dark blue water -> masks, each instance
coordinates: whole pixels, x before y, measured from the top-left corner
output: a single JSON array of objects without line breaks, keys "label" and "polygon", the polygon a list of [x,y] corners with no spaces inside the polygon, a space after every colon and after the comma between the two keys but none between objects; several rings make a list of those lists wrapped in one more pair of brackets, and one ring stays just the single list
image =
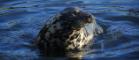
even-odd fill
[{"label": "dark blue water", "polygon": [[99,24],[104,27],[104,33],[101,35],[97,36],[94,40],[92,47],[91,45],[91,50],[87,52],[87,53],[84,57],[85,60],[138,60],[139,58],[139,0],[0,0],[0,60],[41,60],[41,57],[38,56],[38,51],[30,46],[32,41],[34,40],[37,35],[39,31],[45,23],[47,19],[67,7],[72,6],[78,6],[83,9],[90,12],[91,13],[96,16],[96,19]]}]

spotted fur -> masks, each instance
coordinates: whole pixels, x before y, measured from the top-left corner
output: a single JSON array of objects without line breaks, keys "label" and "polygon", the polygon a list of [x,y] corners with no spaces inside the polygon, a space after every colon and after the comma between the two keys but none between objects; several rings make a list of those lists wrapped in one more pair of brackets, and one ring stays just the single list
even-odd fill
[{"label": "spotted fur", "polygon": [[38,46],[41,51],[42,52],[47,56],[52,56],[52,57],[56,56],[60,56],[75,57],[82,57],[83,53],[81,52],[85,50],[84,49],[91,41],[96,33],[98,32],[102,32],[103,31],[100,26],[99,28],[98,25],[96,23],[94,16],[92,14],[85,12],[82,10],[81,10],[77,7],[70,7],[65,9],[48,20],[45,26],[43,27],[38,36],[37,41],[36,41]]}]

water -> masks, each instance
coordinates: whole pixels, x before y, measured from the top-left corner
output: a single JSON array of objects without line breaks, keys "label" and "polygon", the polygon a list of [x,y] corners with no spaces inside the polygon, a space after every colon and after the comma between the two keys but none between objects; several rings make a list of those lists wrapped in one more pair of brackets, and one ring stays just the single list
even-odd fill
[{"label": "water", "polygon": [[52,16],[67,7],[72,6],[78,6],[83,9],[90,12],[96,16],[96,19],[99,24],[104,27],[104,33],[101,35],[97,36],[94,40],[93,44],[91,47],[91,49],[84,57],[85,60],[134,60],[138,60],[139,58],[139,1],[137,0],[100,0],[102,1],[96,0],[0,0],[0,60],[40,60],[42,59],[38,55],[37,49],[30,47],[31,43],[35,38],[42,27],[45,23],[48,18],[48,17]]}]

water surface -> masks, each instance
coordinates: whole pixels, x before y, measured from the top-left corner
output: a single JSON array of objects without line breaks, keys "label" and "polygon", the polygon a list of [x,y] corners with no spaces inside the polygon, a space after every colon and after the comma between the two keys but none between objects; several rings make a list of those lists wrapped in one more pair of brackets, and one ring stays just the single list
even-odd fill
[{"label": "water surface", "polygon": [[62,10],[67,7],[72,6],[78,6],[83,9],[95,15],[97,21],[104,29],[104,33],[101,35],[97,36],[94,40],[93,44],[91,47],[91,49],[84,57],[85,60],[134,60],[138,60],[139,58],[139,1],[137,0],[88,0],[0,0],[0,60],[41,60],[41,57],[38,56],[38,50],[31,47],[30,48],[31,43],[35,38],[40,30],[42,28],[46,21],[49,17],[54,15]]}]

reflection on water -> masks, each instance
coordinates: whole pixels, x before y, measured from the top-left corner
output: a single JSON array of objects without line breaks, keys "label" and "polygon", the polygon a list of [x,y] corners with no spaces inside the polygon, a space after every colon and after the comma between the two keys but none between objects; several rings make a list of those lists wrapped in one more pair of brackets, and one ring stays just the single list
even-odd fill
[{"label": "reflection on water", "polygon": [[78,6],[83,9],[90,12],[95,15],[98,23],[103,26],[104,30],[105,30],[104,34],[100,35],[95,38],[92,47],[91,45],[91,49],[84,57],[85,60],[91,60],[89,59],[100,60],[120,60],[118,59],[126,60],[130,60],[139,59],[139,22],[138,24],[139,16],[139,1],[137,0],[100,0],[102,1],[94,0],[0,0],[0,59],[3,60],[41,60],[41,59],[38,55],[37,49],[35,48],[30,47],[31,43],[35,38],[39,31],[42,27],[47,19],[51,16],[57,13],[61,10],[62,10],[66,7],[71,6]]}]

